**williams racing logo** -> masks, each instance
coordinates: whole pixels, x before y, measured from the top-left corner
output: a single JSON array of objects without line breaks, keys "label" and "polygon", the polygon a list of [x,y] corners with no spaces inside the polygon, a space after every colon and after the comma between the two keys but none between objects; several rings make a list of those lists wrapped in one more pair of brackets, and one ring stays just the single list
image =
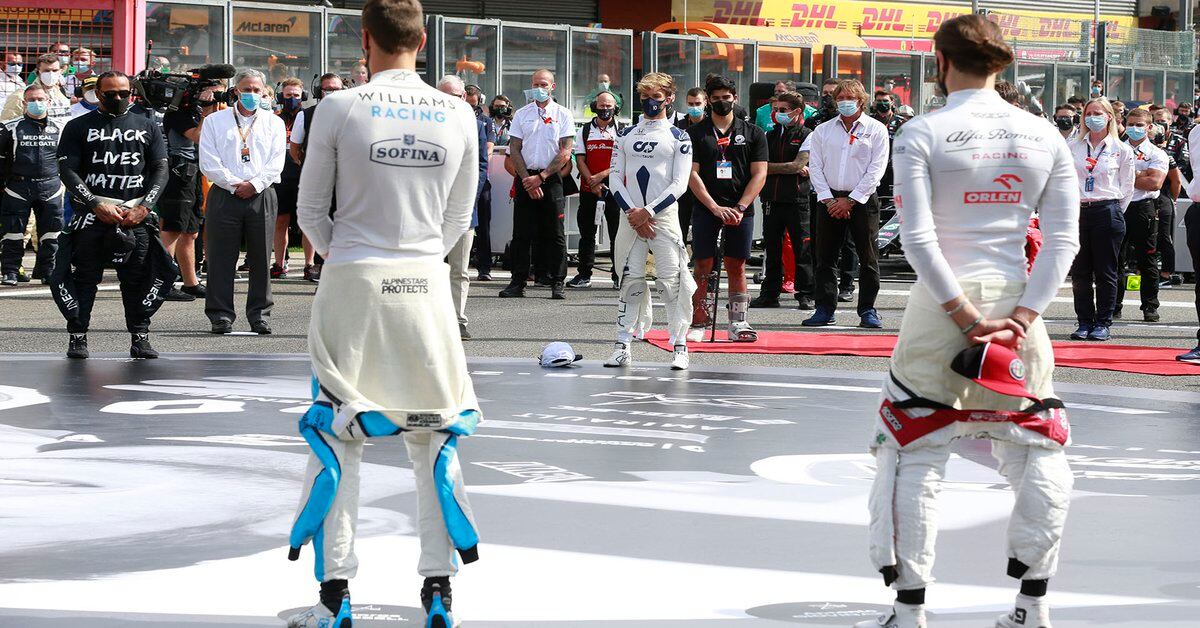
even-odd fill
[{"label": "williams racing logo", "polygon": [[969,191],[964,193],[963,204],[1020,204],[1022,197],[1022,190],[1013,190],[1014,184],[1024,183],[1018,175],[1012,174],[1003,174],[992,181],[1006,188],[1003,190],[977,191]]},{"label": "williams racing logo", "polygon": [[408,277],[384,278],[381,283],[381,294],[426,294],[429,292],[428,279],[424,278]]},{"label": "williams racing logo", "polygon": [[442,146],[417,138],[413,135],[406,135],[401,138],[383,140],[373,143],[370,148],[370,161],[389,166],[412,168],[426,168],[442,166],[444,162],[446,150]]}]

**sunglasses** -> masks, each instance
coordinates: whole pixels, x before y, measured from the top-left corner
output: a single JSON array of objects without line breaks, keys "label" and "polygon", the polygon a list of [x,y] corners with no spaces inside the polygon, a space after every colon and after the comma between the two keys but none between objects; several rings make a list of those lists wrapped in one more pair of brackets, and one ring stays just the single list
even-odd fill
[{"label": "sunglasses", "polygon": [[132,92],[129,90],[111,90],[103,92],[103,95],[110,98],[114,97],[123,99],[131,97]]}]

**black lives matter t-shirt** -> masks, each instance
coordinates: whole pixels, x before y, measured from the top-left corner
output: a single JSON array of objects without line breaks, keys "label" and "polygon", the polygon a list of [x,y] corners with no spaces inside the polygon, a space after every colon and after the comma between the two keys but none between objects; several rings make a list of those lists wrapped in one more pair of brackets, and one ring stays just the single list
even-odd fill
[{"label": "black lives matter t-shirt", "polygon": [[161,127],[153,118],[133,111],[117,117],[97,110],[68,122],[62,134],[58,150],[58,159],[63,180],[73,197],[91,209],[99,203],[97,196],[125,201],[144,197],[142,204],[152,208],[165,185],[167,152]]}]

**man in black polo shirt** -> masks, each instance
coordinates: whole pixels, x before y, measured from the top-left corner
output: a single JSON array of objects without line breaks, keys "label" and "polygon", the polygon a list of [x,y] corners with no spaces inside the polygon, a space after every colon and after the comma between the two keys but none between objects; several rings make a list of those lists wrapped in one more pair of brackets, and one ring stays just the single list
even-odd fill
[{"label": "man in black polo shirt", "polygon": [[688,128],[695,152],[689,188],[695,197],[692,228],[694,268],[698,288],[693,299],[693,323],[688,340],[701,340],[709,312],[708,280],[717,252],[718,235],[724,230],[724,262],[729,278],[729,337],[731,341],[754,342],[758,336],[745,319],[749,300],[744,264],[749,257],[753,231],[752,202],[764,185],[767,173],[768,152],[765,134],[755,125],[734,115],[737,92],[736,84],[724,77],[717,76],[709,79],[705,87],[712,113],[709,118]]},{"label": "man in black polo shirt", "polygon": [[808,198],[810,187],[808,178],[800,173],[808,164],[808,153],[800,149],[811,131],[803,126],[804,99],[796,92],[786,92],[776,96],[772,107],[771,120],[775,125],[767,135],[769,158],[766,181],[761,193],[764,210],[765,277],[759,295],[749,305],[755,308],[778,307],[783,281],[783,243],[785,233],[789,234],[794,247],[796,299],[800,310],[813,310],[812,292],[813,284],[809,224],[810,220]]}]

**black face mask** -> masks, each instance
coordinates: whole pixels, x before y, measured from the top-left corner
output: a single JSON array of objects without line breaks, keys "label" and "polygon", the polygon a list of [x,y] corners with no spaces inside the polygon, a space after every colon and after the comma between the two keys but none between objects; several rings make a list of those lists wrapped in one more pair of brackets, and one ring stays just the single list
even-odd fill
[{"label": "black face mask", "polygon": [[821,106],[822,110],[827,111],[831,111],[836,110],[836,104],[834,98],[832,94],[823,94],[821,100]]},{"label": "black face mask", "polygon": [[505,118],[511,115],[512,110],[511,107],[505,106],[492,106],[491,109],[491,116],[499,118]]},{"label": "black face mask", "polygon": [[1152,138],[1153,143],[1160,146],[1165,145],[1169,137],[1169,133],[1168,126],[1162,122],[1156,122],[1154,123],[1159,129],[1159,133]]},{"label": "black face mask", "polygon": [[720,116],[729,115],[733,110],[733,104],[731,101],[718,100],[711,102],[711,109],[714,114]]},{"label": "black face mask", "polygon": [[1067,116],[1061,116],[1053,118],[1058,129],[1064,131],[1072,129],[1075,123],[1074,122],[1073,117]]},{"label": "black face mask", "polygon": [[114,96],[108,96],[106,95],[101,97],[101,104],[105,111],[113,115],[122,115],[126,113],[130,106],[130,100]]},{"label": "black face mask", "polygon": [[949,94],[945,81],[946,77],[941,68],[941,65],[935,61],[936,66],[937,64],[936,86],[940,89],[943,96],[948,96]]},{"label": "black face mask", "polygon": [[601,108],[596,111],[598,118],[605,121],[612,119],[615,114],[615,110],[607,108]]},{"label": "black face mask", "polygon": [[888,101],[876,101],[874,105],[874,109],[877,113],[884,114],[892,110],[891,103]]}]

